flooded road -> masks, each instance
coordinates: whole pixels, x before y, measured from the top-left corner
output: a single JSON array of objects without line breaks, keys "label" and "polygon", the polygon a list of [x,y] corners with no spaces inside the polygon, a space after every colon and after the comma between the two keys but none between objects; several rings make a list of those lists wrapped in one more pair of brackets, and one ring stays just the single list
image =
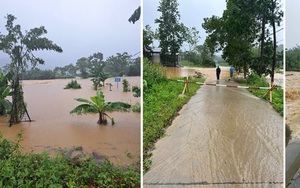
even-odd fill
[{"label": "flooded road", "polygon": [[[23,81],[24,96],[27,104],[29,114],[35,122],[24,122],[14,125],[10,128],[7,126],[8,118],[0,117],[0,130],[3,134],[5,138],[15,139],[18,132],[23,130],[23,140],[21,144],[26,152],[34,151],[36,154],[45,150],[51,151],[60,148],[70,148],[74,146],[81,146],[85,152],[91,153],[94,152],[100,155],[108,156],[111,161],[117,164],[125,165],[134,163],[140,161],[140,113],[128,112],[107,112],[110,116],[115,118],[116,125],[112,126],[110,120],[107,126],[97,124],[98,114],[92,114],[79,116],[75,115],[69,115],[70,111],[80,103],[74,100],[74,98],[84,98],[89,99],[97,94],[92,87],[92,82],[88,79],[77,79],[78,83],[81,84],[82,89],[74,90],[67,90],[63,89],[70,79],[64,79],[60,80],[32,81]],[[140,98],[133,97],[133,92],[124,93],[122,88],[122,82],[118,84],[118,89],[114,79],[110,78],[105,82],[113,84],[111,92],[109,86],[105,86],[102,90],[104,93],[106,102],[113,101],[121,101],[129,103],[133,105],[140,101]],[[140,77],[121,77],[126,78],[129,82],[131,86],[140,85]]]},{"label": "flooded road", "polygon": [[[282,187],[283,177],[283,119],[273,108],[268,102],[260,99],[243,89],[208,86],[202,86],[186,105],[182,108],[170,127],[166,131],[166,136],[157,142],[155,146],[157,148],[153,151],[152,164],[150,169],[144,176],[144,187],[203,187],[207,188],[224,187],[228,188],[255,187],[262,187],[271,188]],[[208,73],[206,82],[211,83],[216,83],[215,76],[215,69],[208,69],[201,72]],[[228,85],[233,85],[236,83],[223,80],[228,72],[223,71],[224,75],[218,83]]]}]

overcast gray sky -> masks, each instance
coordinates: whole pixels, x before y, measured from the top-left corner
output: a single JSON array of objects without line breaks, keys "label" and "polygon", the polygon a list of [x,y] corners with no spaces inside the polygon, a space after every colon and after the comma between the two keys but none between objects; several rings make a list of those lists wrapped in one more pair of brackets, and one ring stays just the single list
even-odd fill
[{"label": "overcast gray sky", "polygon": [[[71,63],[75,64],[78,59],[82,57],[87,57],[97,52],[103,53],[105,59],[110,56],[120,53],[127,52],[132,56],[140,51],[140,36],[141,22],[140,20],[133,24],[128,22],[129,18],[140,5],[140,0],[42,0],[0,0],[0,33],[7,34],[5,28],[6,20],[4,17],[8,14],[12,14],[17,17],[15,24],[20,24],[23,32],[31,29],[35,27],[44,26],[48,32],[45,36],[63,48],[63,53],[58,53],[50,51],[43,51],[36,53],[45,60],[45,65],[37,66],[42,69],[49,68],[53,69],[56,66],[63,66]],[[7,61],[8,58],[2,53],[0,53],[0,67],[3,67],[3,61]],[[135,57],[140,56],[140,52],[139,54]]]},{"label": "overcast gray sky", "polygon": [[[196,27],[200,33],[201,38],[199,44],[203,44],[204,40],[205,40],[206,36],[205,30],[201,26],[204,21],[203,18],[208,17],[215,15],[221,17],[226,6],[226,0],[178,0],[179,5],[179,9],[181,17],[181,22],[183,22],[185,26],[192,27]],[[143,3],[144,10],[143,15],[144,13],[143,22],[143,27],[146,25],[150,25],[153,31],[158,27],[158,24],[154,24],[155,19],[160,17],[161,13],[156,11],[159,4],[159,0],[144,0]],[[277,33],[277,40],[279,44],[283,44],[283,30]],[[187,45],[183,47],[187,49]],[[156,42],[155,45],[159,45]]]},{"label": "overcast gray sky", "polygon": [[299,9],[300,5],[300,1],[298,0],[287,0],[285,1],[286,17],[286,22],[285,20],[286,26],[285,24],[286,30],[286,38],[285,36],[286,44],[286,48],[289,48],[296,47],[296,44],[300,45],[300,26],[299,21],[300,13]]}]

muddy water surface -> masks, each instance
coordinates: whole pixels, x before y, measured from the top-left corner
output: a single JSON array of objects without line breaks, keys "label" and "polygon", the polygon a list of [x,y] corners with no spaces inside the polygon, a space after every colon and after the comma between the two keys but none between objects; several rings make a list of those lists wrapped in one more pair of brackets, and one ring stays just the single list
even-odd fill
[{"label": "muddy water surface", "polygon": [[[185,77],[192,76],[196,75],[195,71],[199,72],[200,71],[204,76],[207,80],[212,80],[216,79],[216,68],[204,68],[186,67],[181,67],[183,68],[175,67],[167,67],[166,70],[166,75],[168,78],[173,77]],[[220,78],[221,80],[230,78],[229,77],[229,67],[220,67],[221,69],[221,73]]]},{"label": "muddy water surface", "polygon": [[[111,124],[105,126],[97,124],[98,114],[92,114],[79,116],[75,115],[70,115],[69,112],[80,103],[74,100],[74,98],[84,98],[89,99],[90,96],[95,96],[96,91],[92,90],[92,82],[88,79],[78,79],[78,83],[81,84],[82,89],[76,90],[64,90],[63,87],[71,80],[67,79],[61,80],[31,81],[23,81],[23,86],[25,98],[28,108],[29,113],[34,122],[29,123],[25,122],[15,125],[10,128],[7,125],[8,118],[1,117],[0,122],[0,130],[3,134],[5,138],[15,139],[17,133],[24,130],[22,146],[28,152],[33,151],[37,153],[46,150],[52,151],[58,148],[70,148],[74,146],[82,146],[85,152],[91,153],[95,152],[99,155],[104,155],[117,164],[124,165],[137,162],[140,158],[140,114],[132,112],[109,112],[108,114],[115,118],[116,123],[113,127]],[[108,85],[102,89],[104,93],[106,101],[121,101],[133,104],[140,102],[140,98],[133,97],[132,92],[124,93],[122,90],[122,83],[118,83],[118,90],[113,78],[109,78],[106,83],[113,83],[111,92]],[[125,77],[129,82],[131,86],[140,85],[140,77]]]}]

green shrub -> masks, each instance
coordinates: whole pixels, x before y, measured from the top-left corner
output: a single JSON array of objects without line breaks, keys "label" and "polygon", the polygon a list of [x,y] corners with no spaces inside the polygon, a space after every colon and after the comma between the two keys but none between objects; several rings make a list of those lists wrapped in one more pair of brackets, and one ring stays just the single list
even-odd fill
[{"label": "green shrub", "polygon": [[122,82],[123,86],[123,92],[126,92],[130,91],[129,87],[129,83],[125,78]]},{"label": "green shrub", "polygon": [[136,86],[133,86],[132,89],[133,93],[134,92],[133,96],[136,97],[140,97],[140,87]]},{"label": "green shrub", "polygon": [[140,112],[140,103],[136,103],[136,104],[132,106],[132,111],[135,112]]},{"label": "green shrub", "polygon": [[77,83],[77,80],[71,80],[71,82],[70,82],[66,85],[64,89],[72,89],[70,88],[75,89],[81,89],[81,85]]}]

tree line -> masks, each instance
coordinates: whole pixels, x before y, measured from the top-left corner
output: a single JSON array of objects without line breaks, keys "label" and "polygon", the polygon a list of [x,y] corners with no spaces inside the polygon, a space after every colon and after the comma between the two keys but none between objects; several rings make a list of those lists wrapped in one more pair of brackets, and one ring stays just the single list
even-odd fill
[{"label": "tree line", "polygon": [[289,71],[300,71],[300,46],[297,45],[296,47],[293,47],[289,49],[286,49],[286,61],[285,59],[286,65],[286,70]]},{"label": "tree line", "polygon": [[[83,57],[77,60],[75,64],[71,63],[62,67],[55,67],[53,70],[49,69],[43,70],[39,68],[35,67],[23,69],[20,74],[20,78],[23,80],[35,80],[52,79],[69,78],[82,77],[80,78],[96,77],[100,76],[104,74],[108,77],[123,76],[140,76],[140,57],[134,58],[126,52],[122,53],[117,53],[117,55],[108,57],[104,62],[103,58],[103,54],[99,52],[87,57]],[[10,64],[8,64],[3,67],[3,73],[8,73],[10,70]]]},{"label": "tree line", "polygon": [[278,31],[283,18],[282,4],[282,0],[226,0],[226,8],[223,13],[222,17],[214,16],[208,18],[204,18],[204,22],[202,25],[208,35],[205,42],[213,53],[214,52],[223,51],[222,57],[230,64],[237,67],[239,70],[244,72],[244,77],[246,77],[249,67],[260,76],[270,74],[272,83],[274,80],[274,71],[277,64],[282,61],[281,55],[277,53],[277,41],[276,34]]},{"label": "tree line", "polygon": [[226,8],[223,12],[222,16],[220,17],[214,15],[204,19],[202,26],[207,34],[205,41],[202,45],[198,45],[200,37],[199,33],[195,27],[190,28],[181,23],[177,0],[161,0],[157,10],[162,13],[159,18],[154,21],[158,24],[158,29],[154,32],[149,25],[146,25],[143,31],[144,53],[145,57],[151,58],[152,45],[154,40],[159,40],[159,46],[161,49],[161,57],[164,62],[176,62],[176,54],[180,53],[180,49],[184,43],[187,43],[189,48],[186,52],[181,52],[183,59],[193,62],[195,65],[214,66],[214,54],[217,52],[222,52],[222,57],[227,63],[236,67],[238,71],[243,72],[245,78],[250,68],[260,76],[270,74],[273,82],[275,67],[282,67],[283,63],[282,57],[283,51],[278,51],[276,34],[280,29],[283,18],[282,0],[226,0]]}]

